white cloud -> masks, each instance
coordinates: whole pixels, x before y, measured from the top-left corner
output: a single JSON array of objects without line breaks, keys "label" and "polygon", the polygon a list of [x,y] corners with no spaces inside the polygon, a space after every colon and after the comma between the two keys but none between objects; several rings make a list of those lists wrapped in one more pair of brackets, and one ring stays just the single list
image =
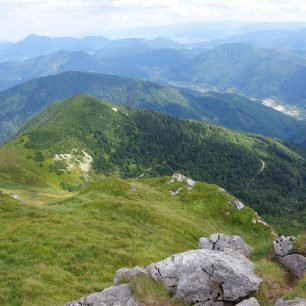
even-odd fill
[{"label": "white cloud", "polygon": [[256,0],[202,0],[86,0],[0,0],[0,39],[20,38],[30,33],[58,36],[65,35],[80,35],[88,33],[95,33],[106,34],[110,29],[163,24],[178,22],[226,20],[281,21],[306,21],[306,0]]}]

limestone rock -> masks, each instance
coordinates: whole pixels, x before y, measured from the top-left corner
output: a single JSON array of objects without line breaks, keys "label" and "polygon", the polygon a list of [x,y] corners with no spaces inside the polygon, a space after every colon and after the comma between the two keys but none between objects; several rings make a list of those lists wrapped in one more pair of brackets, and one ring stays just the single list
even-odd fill
[{"label": "limestone rock", "polygon": [[246,256],[250,254],[253,250],[250,246],[243,241],[241,237],[237,236],[231,236],[222,234],[218,233],[220,234],[214,234],[207,238],[204,237],[200,238],[199,243],[199,248],[202,249],[214,250],[219,251],[223,251],[229,249],[239,252]]},{"label": "limestone rock", "polygon": [[129,191],[129,192],[133,193],[137,192],[137,190],[135,186],[136,185],[131,185]]},{"label": "limestone rock", "polygon": [[180,194],[182,192],[183,188],[180,188],[176,191],[172,191],[172,190],[169,192],[171,196],[176,196]]},{"label": "limestone rock", "polygon": [[284,265],[295,277],[302,277],[306,272],[306,257],[303,256],[299,254],[291,254],[283,257],[279,257],[279,259],[280,263]]},{"label": "limestone rock", "polygon": [[306,299],[303,299],[297,298],[293,300],[285,300],[281,299],[277,300],[275,306],[306,306]]},{"label": "limestone rock", "polygon": [[116,286],[106,289],[101,292],[92,294],[84,298],[81,298],[80,300],[68,303],[66,306],[141,306],[135,300],[132,294],[132,291],[129,285],[119,285],[121,286]]},{"label": "limestone rock", "polygon": [[187,178],[183,175],[178,173],[174,173],[176,174],[173,174],[170,181],[169,180],[169,184],[171,184],[177,182],[184,182],[186,179]]},{"label": "limestone rock", "polygon": [[238,210],[240,210],[244,208],[245,206],[242,202],[237,199],[234,200],[229,203],[233,206]]},{"label": "limestone rock", "polygon": [[177,173],[175,174],[173,174],[168,184],[172,184],[176,182],[186,183],[186,186],[188,190],[192,190],[196,183],[195,181],[181,174]]},{"label": "limestone rock", "polygon": [[254,272],[254,264],[240,253],[230,250],[226,250],[222,252],[204,249],[199,250],[194,250],[174,255],[166,259],[151,265],[147,269],[153,279],[163,282],[170,292],[172,292],[174,298],[182,299],[186,302],[192,305],[208,305],[214,302],[229,302],[233,302],[243,299],[251,293],[257,290],[261,280]]},{"label": "limestone rock", "polygon": [[135,268],[123,268],[118,270],[115,275],[114,280],[114,285],[118,285],[124,283],[128,283],[134,278],[138,276],[146,275],[148,274],[146,270],[143,268],[137,267],[133,267]]},{"label": "limestone rock", "polygon": [[273,242],[274,250],[276,255],[281,257],[294,253],[294,247],[293,242],[295,238],[293,237],[287,236],[281,236]]},{"label": "limestone rock", "polygon": [[260,306],[256,298],[253,297],[245,300],[244,300],[241,302],[235,305],[238,306]]}]

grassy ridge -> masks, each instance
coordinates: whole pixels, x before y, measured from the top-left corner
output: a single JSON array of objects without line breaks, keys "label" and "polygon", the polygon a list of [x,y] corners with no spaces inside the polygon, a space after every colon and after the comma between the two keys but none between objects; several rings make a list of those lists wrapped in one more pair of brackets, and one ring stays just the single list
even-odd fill
[{"label": "grassy ridge", "polygon": [[[188,191],[183,183],[168,184],[169,178],[125,181],[110,177],[98,180],[84,191],[68,199],[37,207],[22,205],[9,197],[0,193],[0,220],[1,224],[0,255],[1,268],[0,285],[0,305],[62,305],[66,302],[110,285],[116,269],[124,266],[145,265],[178,252],[196,248],[199,237],[217,232],[239,234],[248,242],[257,248],[255,256],[258,260],[266,254],[271,245],[270,229],[260,225],[252,225],[251,221],[255,214],[250,208],[239,211],[227,203],[233,198],[219,190],[217,186],[197,183],[192,191]],[[179,197],[169,196],[169,190],[176,190],[180,187],[185,188]],[[137,191],[129,192],[131,186],[135,186]],[[230,213],[226,218],[223,213]]]},{"label": "grassy ridge", "polygon": [[[170,175],[175,172],[182,172],[197,180],[218,184],[242,199],[275,224],[283,232],[296,233],[305,229],[305,224],[298,218],[286,219],[289,210],[298,213],[305,209],[304,195],[306,191],[305,179],[306,174],[305,151],[278,141],[260,136],[244,134],[200,123],[170,117],[160,114],[118,106],[85,96],[77,96],[73,98],[55,103],[28,124],[23,131],[24,135],[0,149],[0,164],[7,166],[1,168],[2,176],[11,176],[11,171],[7,167],[14,167],[19,164],[25,165],[33,173],[56,186],[64,185],[67,190],[75,191],[85,184],[84,175],[79,171],[62,171],[64,166],[54,161],[55,154],[69,154],[76,149],[80,152],[85,151],[93,157],[93,170],[109,175],[115,174],[124,177],[153,176]],[[285,217],[285,223],[276,222],[280,215]]]}]

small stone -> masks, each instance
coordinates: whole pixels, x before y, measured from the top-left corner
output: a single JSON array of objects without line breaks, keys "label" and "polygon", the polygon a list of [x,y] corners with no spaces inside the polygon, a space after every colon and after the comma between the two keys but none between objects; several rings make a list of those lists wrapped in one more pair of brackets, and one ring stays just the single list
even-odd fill
[{"label": "small stone", "polygon": [[297,298],[293,300],[289,300],[279,299],[277,300],[275,306],[306,306],[306,299],[303,299]]},{"label": "small stone", "polygon": [[189,187],[195,187],[193,186],[197,183],[195,181],[189,178],[188,179],[187,177],[186,182]]},{"label": "small stone", "polygon": [[171,189],[170,194],[172,196],[176,196],[180,194],[183,189],[181,188],[180,188],[176,191],[172,191]]},{"label": "small stone", "polygon": [[137,193],[137,190],[135,186],[134,185],[130,185],[132,186],[130,187],[129,192],[135,193],[136,191]]},{"label": "small stone", "polygon": [[114,278],[114,285],[118,285],[124,283],[129,283],[133,278],[141,276],[146,275],[148,274],[146,270],[143,268],[137,267],[133,267],[135,268],[124,268],[117,270],[117,271]]},{"label": "small stone", "polygon": [[252,298],[244,300],[241,302],[235,305],[238,306],[260,306],[256,298],[252,297]]},{"label": "small stone", "polygon": [[234,200],[229,203],[233,206],[238,210],[240,210],[244,208],[245,206],[242,202],[237,199]]}]

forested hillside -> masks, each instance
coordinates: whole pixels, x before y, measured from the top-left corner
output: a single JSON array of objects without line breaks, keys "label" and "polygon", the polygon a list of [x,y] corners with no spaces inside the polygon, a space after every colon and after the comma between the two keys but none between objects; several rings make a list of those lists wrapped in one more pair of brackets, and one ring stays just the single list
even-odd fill
[{"label": "forested hillside", "polygon": [[[306,189],[305,178],[306,174],[305,151],[265,137],[243,134],[213,126],[166,116],[161,114],[106,104],[96,99],[85,96],[77,96],[73,98],[53,104],[39,116],[32,120],[20,134],[25,134],[2,148],[0,152],[1,170],[1,181],[6,185],[6,177],[12,176],[11,169],[14,169],[14,176],[18,178],[18,165],[21,164],[39,177],[71,191],[81,189],[84,183],[84,178],[80,172],[70,171],[69,163],[63,154],[70,154],[77,159],[85,153],[91,155],[93,169],[106,175],[118,175],[125,178],[168,175],[178,171],[190,176],[194,179],[218,184],[243,200],[271,220],[282,215],[288,218],[288,211],[301,211],[305,209],[304,196]],[[295,223],[295,228],[304,228],[305,224]],[[61,159],[54,158],[61,153]],[[294,231],[292,226],[289,230]]]},{"label": "forested hillside", "polygon": [[174,116],[216,124],[237,130],[261,134],[268,136],[300,141],[300,137],[294,136],[306,127],[306,123],[294,119],[277,111],[262,105],[257,101],[253,101],[240,95],[215,93],[216,92],[199,93],[162,85],[143,80],[101,74],[81,72],[67,72],[57,75],[44,77],[27,82],[4,91],[0,92],[0,142],[4,141],[13,135],[17,129],[27,122],[30,118],[44,109],[50,104],[56,100],[67,98],[73,95],[83,93],[116,103],[165,113]]}]

